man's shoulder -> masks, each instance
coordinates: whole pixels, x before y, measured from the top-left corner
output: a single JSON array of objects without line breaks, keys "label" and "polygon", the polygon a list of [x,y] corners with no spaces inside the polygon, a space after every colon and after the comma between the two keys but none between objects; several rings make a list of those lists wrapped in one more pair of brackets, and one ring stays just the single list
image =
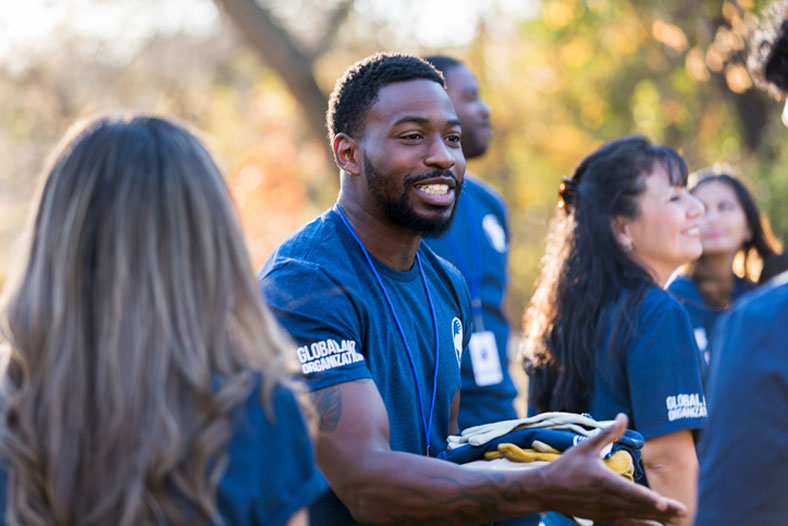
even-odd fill
[{"label": "man's shoulder", "polygon": [[425,259],[435,268],[449,276],[454,281],[460,281],[464,282],[464,278],[458,269],[450,261],[439,255],[426,244],[422,242],[422,250],[426,257]]},{"label": "man's shoulder", "polygon": [[287,237],[270,255],[259,272],[258,279],[262,279],[273,272],[286,268],[296,271],[300,269],[311,271],[318,269],[332,268],[338,259],[342,259],[344,248],[332,211],[328,210]]},{"label": "man's shoulder", "polygon": [[493,185],[477,176],[466,172],[465,179],[465,185],[476,193],[488,196],[502,202],[503,198],[501,194]]},{"label": "man's shoulder", "polygon": [[715,350],[720,349],[717,367],[722,368],[752,367],[751,373],[756,369],[762,371],[780,370],[784,374],[788,375],[788,368],[784,359],[785,342],[788,337],[788,275],[755,290],[745,295],[734,303],[733,309],[724,314],[715,333]]},{"label": "man's shoulder", "polygon": [[469,196],[476,201],[484,201],[490,205],[500,209],[503,214],[506,210],[506,204],[500,192],[489,183],[474,175],[470,174],[466,174],[465,179],[465,187]]},{"label": "man's shoulder", "polygon": [[[742,296],[734,305],[731,315],[745,320],[763,325],[771,325],[777,320],[783,320],[788,321],[788,273],[784,273],[762,286]],[[780,330],[788,333],[788,326],[781,325]]]},{"label": "man's shoulder", "polygon": [[307,294],[311,297],[320,294],[347,295],[356,281],[355,263],[348,253],[346,241],[342,236],[335,220],[329,210],[288,237],[269,257],[258,274],[258,281],[262,291],[269,301],[273,301],[280,295],[289,299],[294,295],[302,295]]},{"label": "man's shoulder", "polygon": [[461,272],[456,268],[454,264],[439,255],[425,243],[421,244],[420,252],[424,257],[425,265],[429,266],[443,283],[449,285],[460,295],[468,295],[467,283]]}]

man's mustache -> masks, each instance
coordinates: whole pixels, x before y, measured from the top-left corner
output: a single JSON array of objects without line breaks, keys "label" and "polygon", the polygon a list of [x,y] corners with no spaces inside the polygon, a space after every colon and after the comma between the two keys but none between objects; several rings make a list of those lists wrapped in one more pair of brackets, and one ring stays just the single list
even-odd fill
[{"label": "man's mustache", "polygon": [[455,186],[455,190],[459,192],[463,188],[464,181],[460,182],[451,170],[436,170],[427,174],[419,174],[410,176],[405,179],[405,184],[411,186],[426,180],[442,177],[447,178],[451,178],[454,182]]}]

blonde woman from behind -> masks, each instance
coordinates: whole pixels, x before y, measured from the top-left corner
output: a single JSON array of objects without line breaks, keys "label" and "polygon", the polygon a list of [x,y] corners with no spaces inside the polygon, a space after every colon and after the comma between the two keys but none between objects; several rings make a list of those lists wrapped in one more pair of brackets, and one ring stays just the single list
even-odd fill
[{"label": "blonde woman from behind", "polygon": [[78,129],[60,145],[46,178],[32,230],[32,241],[17,282],[8,285],[2,309],[2,328],[11,350],[3,376],[3,421],[0,444],[7,482],[4,517],[7,524],[133,524],[170,523],[283,524],[324,487],[313,465],[311,446],[295,400],[282,381],[285,374],[279,355],[287,343],[260,298],[231,199],[219,171],[203,145],[184,128],[159,118],[101,119]]}]

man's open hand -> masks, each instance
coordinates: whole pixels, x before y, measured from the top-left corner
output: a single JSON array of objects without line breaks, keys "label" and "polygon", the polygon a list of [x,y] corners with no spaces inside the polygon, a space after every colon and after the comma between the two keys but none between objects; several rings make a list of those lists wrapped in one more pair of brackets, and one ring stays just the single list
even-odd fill
[{"label": "man's open hand", "polygon": [[643,486],[630,482],[605,466],[600,457],[602,449],[622,436],[627,426],[627,416],[619,414],[614,425],[568,450],[558,459],[543,468],[544,484],[548,489],[546,507],[569,515],[617,525],[641,525],[669,523],[685,516],[687,510],[681,503],[661,496]]}]

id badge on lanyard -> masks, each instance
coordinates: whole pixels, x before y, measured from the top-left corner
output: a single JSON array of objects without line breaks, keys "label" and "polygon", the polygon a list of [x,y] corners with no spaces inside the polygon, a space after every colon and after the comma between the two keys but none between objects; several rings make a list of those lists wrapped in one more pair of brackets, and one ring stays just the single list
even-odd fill
[{"label": "id badge on lanyard", "polygon": [[503,372],[494,333],[491,331],[473,332],[469,344],[469,349],[475,381],[478,386],[486,386],[498,384],[503,381]]}]

